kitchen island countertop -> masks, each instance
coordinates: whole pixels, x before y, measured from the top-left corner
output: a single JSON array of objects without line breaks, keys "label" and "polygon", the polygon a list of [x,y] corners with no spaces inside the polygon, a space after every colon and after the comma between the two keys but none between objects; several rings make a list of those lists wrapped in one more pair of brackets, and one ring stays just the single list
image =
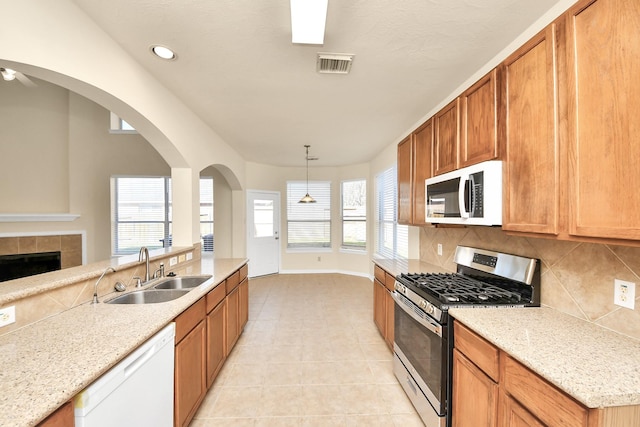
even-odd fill
[{"label": "kitchen island countertop", "polygon": [[210,279],[184,296],[170,302],[155,304],[84,304],[16,330],[0,337],[0,347],[3,357],[0,373],[0,425],[7,427],[19,427],[35,425],[85,388],[170,322],[179,314],[223,281],[229,275],[246,263],[248,259],[218,259],[204,258],[189,264],[181,274],[200,274],[213,275]]}]

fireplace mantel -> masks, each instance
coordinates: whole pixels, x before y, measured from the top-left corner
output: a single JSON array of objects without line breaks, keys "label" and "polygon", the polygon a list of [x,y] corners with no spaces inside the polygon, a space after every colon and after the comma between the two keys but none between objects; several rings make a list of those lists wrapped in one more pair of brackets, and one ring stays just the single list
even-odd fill
[{"label": "fireplace mantel", "polygon": [[80,215],[76,214],[54,213],[0,213],[0,222],[70,222],[80,217]]}]

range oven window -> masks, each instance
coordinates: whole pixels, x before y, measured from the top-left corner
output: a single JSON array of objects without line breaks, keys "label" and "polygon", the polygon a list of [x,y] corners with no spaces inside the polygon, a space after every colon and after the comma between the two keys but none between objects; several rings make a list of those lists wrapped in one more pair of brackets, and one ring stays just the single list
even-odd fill
[{"label": "range oven window", "polygon": [[[444,415],[446,411],[446,376],[447,350],[448,346],[446,325],[442,326],[442,337],[424,327],[404,311],[406,307],[401,307],[396,301],[394,310],[395,322],[394,328],[395,332],[394,339],[396,344],[400,349],[429,389],[430,393],[436,398],[438,402],[429,402],[440,415]],[[422,391],[431,401],[428,390]]]}]

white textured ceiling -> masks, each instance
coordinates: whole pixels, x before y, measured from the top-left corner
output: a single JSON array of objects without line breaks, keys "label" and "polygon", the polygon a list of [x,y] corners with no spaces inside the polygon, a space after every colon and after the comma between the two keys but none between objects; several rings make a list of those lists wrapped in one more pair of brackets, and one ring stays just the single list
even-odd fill
[{"label": "white textured ceiling", "polygon": [[[311,144],[311,154],[321,159],[313,165],[336,166],[366,162],[410,130],[412,126],[555,4],[557,0],[329,0],[324,46],[292,45],[290,31],[289,0],[74,0],[91,18],[206,122],[248,161],[281,166],[304,165],[304,144]],[[318,74],[315,69],[317,52],[355,53],[352,70],[349,75]],[[148,52],[151,44],[163,44],[175,50],[180,58],[172,62],[159,61]]]}]

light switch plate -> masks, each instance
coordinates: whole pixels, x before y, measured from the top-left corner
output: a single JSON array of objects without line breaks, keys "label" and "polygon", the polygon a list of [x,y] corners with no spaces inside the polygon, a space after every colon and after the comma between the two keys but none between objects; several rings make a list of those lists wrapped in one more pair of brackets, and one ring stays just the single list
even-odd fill
[{"label": "light switch plate", "polygon": [[170,257],[169,262],[169,266],[171,267],[177,264],[178,260],[177,261],[177,257]]},{"label": "light switch plate", "polygon": [[623,307],[628,308],[633,310],[635,305],[635,283],[616,279],[614,281],[614,304]]},{"label": "light switch plate", "polygon": [[10,306],[8,307],[0,308],[0,327],[2,327],[16,322],[15,306]]},{"label": "light switch plate", "polygon": [[192,260],[193,256],[193,253],[192,252],[188,252],[186,255],[186,259],[187,261]]}]

